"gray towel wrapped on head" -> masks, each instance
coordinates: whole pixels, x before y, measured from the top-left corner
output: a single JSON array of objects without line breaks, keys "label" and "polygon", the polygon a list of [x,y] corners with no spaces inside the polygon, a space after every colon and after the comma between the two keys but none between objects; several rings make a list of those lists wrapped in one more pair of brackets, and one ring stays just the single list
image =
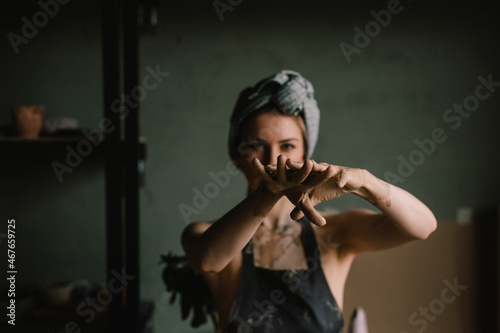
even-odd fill
[{"label": "gray towel wrapped on head", "polygon": [[284,115],[299,116],[303,118],[305,124],[307,135],[307,158],[311,157],[317,141],[319,130],[320,111],[314,98],[314,90],[312,84],[306,79],[298,73],[290,70],[284,70],[260,81],[255,86],[244,89],[240,94],[237,102],[232,114],[231,118],[229,140],[229,151],[234,151],[240,126],[243,120],[252,113],[261,109],[266,106],[270,106],[276,109]]}]

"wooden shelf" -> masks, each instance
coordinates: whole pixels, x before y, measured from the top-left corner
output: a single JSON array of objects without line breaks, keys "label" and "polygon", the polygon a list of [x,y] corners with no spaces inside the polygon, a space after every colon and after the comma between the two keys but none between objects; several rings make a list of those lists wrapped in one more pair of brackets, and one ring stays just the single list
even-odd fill
[{"label": "wooden shelf", "polygon": [[[45,155],[59,152],[67,153],[66,146],[69,146],[76,151],[79,149],[79,144],[86,147],[80,147],[81,150],[90,147],[94,150],[104,153],[106,145],[106,140],[100,140],[94,141],[84,136],[58,137],[57,136],[51,137],[48,136],[31,139],[16,137],[0,137],[0,153],[21,156],[28,154],[35,154],[34,158],[40,155]],[[146,153],[147,143],[146,139],[141,137],[139,140],[139,147],[138,158],[142,160],[146,160]],[[121,145],[123,150],[124,143],[122,140]],[[84,144],[79,142],[88,142]]]}]

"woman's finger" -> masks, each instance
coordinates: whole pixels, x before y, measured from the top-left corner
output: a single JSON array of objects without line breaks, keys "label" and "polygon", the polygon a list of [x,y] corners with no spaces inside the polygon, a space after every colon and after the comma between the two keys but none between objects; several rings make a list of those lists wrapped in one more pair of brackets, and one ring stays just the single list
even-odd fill
[{"label": "woman's finger", "polygon": [[[321,172],[325,170],[331,165],[337,168],[343,168],[340,166],[334,165],[323,162],[319,163],[311,159],[309,159],[313,164],[312,172]],[[298,170],[303,167],[303,163],[301,162],[296,162],[289,160],[291,161],[287,162],[287,166],[292,170]]]},{"label": "woman's finger", "polygon": [[253,160],[253,164],[261,176],[265,181],[269,182],[273,181],[272,177],[267,173],[265,168],[258,158],[254,158]]},{"label": "woman's finger", "polygon": [[304,181],[304,185],[311,186],[318,186],[322,184],[328,180],[336,175],[337,171],[336,167],[330,164],[327,168],[322,171],[316,174],[314,174],[310,176]]},{"label": "woman's finger", "polygon": [[343,189],[346,184],[348,180],[348,172],[347,172],[344,170],[342,170],[338,175],[338,179],[337,184],[338,188]]},{"label": "woman's finger", "polygon": [[286,166],[286,158],[284,155],[280,155],[278,156],[277,169],[277,180],[282,183],[284,183],[287,181]]},{"label": "woman's finger", "polygon": [[292,211],[290,215],[293,220],[298,220],[304,216],[304,213],[297,207],[295,207]]},{"label": "woman's finger", "polygon": [[265,168],[268,173],[272,173],[273,174],[277,172],[277,164],[269,164],[265,166]]},{"label": "woman's finger", "polygon": [[335,166],[327,163],[321,162],[323,163],[320,163],[314,162],[313,171],[314,172],[321,172],[325,170],[330,166]]},{"label": "woman's finger", "polygon": [[319,226],[322,226],[326,224],[326,220],[319,213],[314,207],[311,202],[309,196],[306,194],[300,201],[297,205],[297,206],[303,213],[309,221]]},{"label": "woman's finger", "polygon": [[[303,183],[309,176],[312,170],[313,166],[313,161],[311,160],[307,160],[302,164],[301,168],[294,172],[290,179],[291,182],[299,183]],[[287,166],[289,166],[289,163],[295,163],[288,159],[287,162]],[[295,169],[290,169],[293,170]]]},{"label": "woman's finger", "polygon": [[287,162],[287,166],[292,170],[298,171],[299,170],[303,167],[304,163],[302,162],[295,162],[288,159]]}]

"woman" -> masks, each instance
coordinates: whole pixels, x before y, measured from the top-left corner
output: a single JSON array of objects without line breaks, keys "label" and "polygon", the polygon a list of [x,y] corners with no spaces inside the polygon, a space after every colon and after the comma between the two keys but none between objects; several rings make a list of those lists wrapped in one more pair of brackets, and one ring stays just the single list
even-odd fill
[{"label": "woman", "polygon": [[[436,227],[436,218],[425,205],[406,191],[382,181],[365,170],[315,162],[310,159],[317,139],[319,124],[319,113],[311,83],[296,72],[283,71],[261,81],[241,93],[232,115],[229,142],[230,155],[245,175],[248,182],[248,196],[234,208],[213,223],[199,222],[190,224],[183,233],[182,243],[192,268],[203,275],[213,296],[219,317],[219,326],[226,332],[339,332],[343,325],[342,312],[344,286],[353,259],[357,253],[389,248],[427,237]],[[347,193],[352,193],[372,203],[379,211],[357,209],[338,214],[327,214],[316,211],[314,205],[342,196]]]}]

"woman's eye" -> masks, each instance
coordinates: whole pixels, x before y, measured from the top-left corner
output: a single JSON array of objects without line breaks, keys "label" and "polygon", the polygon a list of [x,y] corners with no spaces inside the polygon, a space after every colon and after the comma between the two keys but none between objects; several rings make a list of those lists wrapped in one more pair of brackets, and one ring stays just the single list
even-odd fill
[{"label": "woman's eye", "polygon": [[283,146],[282,144],[282,149],[285,150],[290,150],[295,148],[295,146],[291,144],[284,144]]}]

